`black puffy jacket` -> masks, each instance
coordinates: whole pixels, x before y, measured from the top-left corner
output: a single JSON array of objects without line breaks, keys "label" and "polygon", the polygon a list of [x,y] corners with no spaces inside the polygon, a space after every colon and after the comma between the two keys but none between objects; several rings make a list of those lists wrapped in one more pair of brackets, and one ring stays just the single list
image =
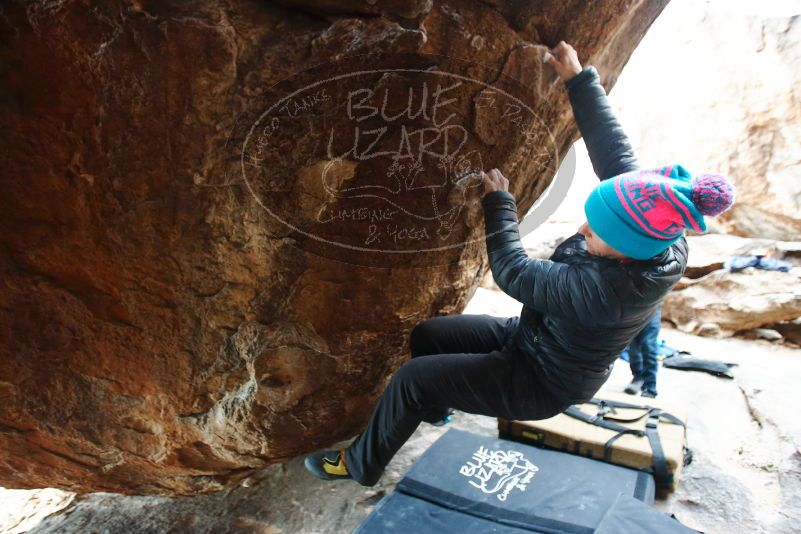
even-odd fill
[{"label": "black puffy jacket", "polygon": [[[560,243],[549,260],[529,259],[520,241],[515,198],[507,191],[493,191],[483,197],[488,257],[494,279],[500,289],[523,304],[517,330],[512,339],[513,346],[533,357],[541,369],[544,385],[564,404],[579,403],[592,398],[609,376],[615,359],[650,319],[668,291],[678,282],[686,269],[688,246],[683,236],[665,251],[649,259],[626,262],[587,253],[585,238],[579,232]],[[630,143],[613,113],[595,67],[589,66],[565,83],[576,121],[584,139],[596,174],[603,180],[639,168]]]}]

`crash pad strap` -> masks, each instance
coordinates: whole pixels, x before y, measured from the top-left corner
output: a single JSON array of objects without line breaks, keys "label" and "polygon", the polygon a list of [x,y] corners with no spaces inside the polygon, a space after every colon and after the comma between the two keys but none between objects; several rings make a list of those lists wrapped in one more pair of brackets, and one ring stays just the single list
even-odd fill
[{"label": "crash pad strap", "polygon": [[[647,416],[654,408],[646,405],[639,405],[603,399],[593,398],[585,402],[588,404],[592,404],[599,407],[599,415],[602,415],[604,419],[620,422],[630,423],[638,421]],[[626,418],[610,415],[606,408],[618,408],[644,410],[643,414],[630,418]],[[663,418],[674,424],[685,426],[681,420],[671,414],[665,412],[661,412]]]},{"label": "crash pad strap", "polygon": [[658,487],[668,487],[672,486],[672,477],[668,470],[666,460],[657,429],[660,417],[661,411],[655,408],[649,415],[646,425],[645,433],[650,445],[652,452],[654,475],[655,481]]},{"label": "crash pad strap", "polygon": [[644,435],[642,431],[625,427],[617,423],[607,420],[601,415],[592,416],[585,413],[575,406],[570,406],[565,410],[565,414],[576,419],[622,434],[634,434],[640,436]]},{"label": "crash pad strap", "polygon": [[[593,398],[586,403],[599,406],[599,414],[592,416],[587,414],[574,406],[567,408],[564,413],[569,416],[587,423],[616,432],[604,445],[604,460],[610,461],[613,443],[624,435],[633,435],[647,438],[652,452],[653,473],[656,484],[660,487],[668,487],[672,485],[673,478],[668,469],[657,426],[660,420],[663,419],[686,428],[684,422],[670,413],[664,412],[658,408]],[[640,416],[630,419],[609,417],[607,408],[643,409],[644,413]],[[618,424],[618,422],[635,422],[643,418],[647,416],[645,431],[629,428]]]},{"label": "crash pad strap", "polygon": [[647,494],[648,490],[648,486],[650,475],[644,472],[640,471],[637,476],[635,488],[633,497],[641,501],[645,501]]}]

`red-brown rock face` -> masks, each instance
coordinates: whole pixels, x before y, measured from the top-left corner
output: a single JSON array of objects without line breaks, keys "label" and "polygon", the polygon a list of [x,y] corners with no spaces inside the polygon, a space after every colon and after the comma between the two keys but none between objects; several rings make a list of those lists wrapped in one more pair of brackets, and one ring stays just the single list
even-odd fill
[{"label": "red-brown rock face", "polygon": [[664,1],[429,2],[286,1],[176,2],[122,0],[88,6],[81,2],[5,2],[0,10],[0,147],[0,485],[11,488],[58,487],[75,491],[193,494],[217,490],[257,469],[355,435],[365,422],[386,378],[407,358],[408,333],[417,322],[433,315],[459,312],[487,270],[478,184],[468,176],[471,169],[499,167],[509,178],[522,216],[549,184],[560,158],[577,135],[564,89],[540,59],[544,48],[564,39],[576,47],[584,64],[596,64],[608,89]]}]

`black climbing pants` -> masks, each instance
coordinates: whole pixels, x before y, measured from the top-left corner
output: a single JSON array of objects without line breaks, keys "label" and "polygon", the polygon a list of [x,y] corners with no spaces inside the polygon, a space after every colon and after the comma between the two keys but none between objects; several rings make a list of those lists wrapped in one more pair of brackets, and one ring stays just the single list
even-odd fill
[{"label": "black climbing pants", "polygon": [[362,485],[371,486],[377,483],[390,460],[423,421],[432,423],[445,418],[448,408],[470,413],[509,419],[530,420],[551,417],[567,407],[552,396],[540,383],[541,372],[532,356],[515,350],[510,342],[519,321],[518,317],[500,318],[487,315],[456,315],[431,318],[416,325],[410,335],[411,358],[393,376],[374,409],[366,427],[346,450],[345,459],[349,472]]}]

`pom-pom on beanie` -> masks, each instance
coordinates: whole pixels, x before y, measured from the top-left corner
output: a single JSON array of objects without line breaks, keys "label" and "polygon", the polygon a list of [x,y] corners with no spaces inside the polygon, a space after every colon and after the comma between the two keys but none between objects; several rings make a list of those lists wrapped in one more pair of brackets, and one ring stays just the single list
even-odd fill
[{"label": "pom-pom on beanie", "polygon": [[727,210],[734,202],[735,188],[725,176],[718,174],[701,174],[694,177],[681,165],[674,164],[658,168],[632,171],[600,182],[590,194],[585,203],[585,212],[589,226],[602,240],[621,253],[633,259],[648,259],[664,251],[682,236],[685,229],[690,228],[699,234],[707,231],[704,215],[716,216]]}]

